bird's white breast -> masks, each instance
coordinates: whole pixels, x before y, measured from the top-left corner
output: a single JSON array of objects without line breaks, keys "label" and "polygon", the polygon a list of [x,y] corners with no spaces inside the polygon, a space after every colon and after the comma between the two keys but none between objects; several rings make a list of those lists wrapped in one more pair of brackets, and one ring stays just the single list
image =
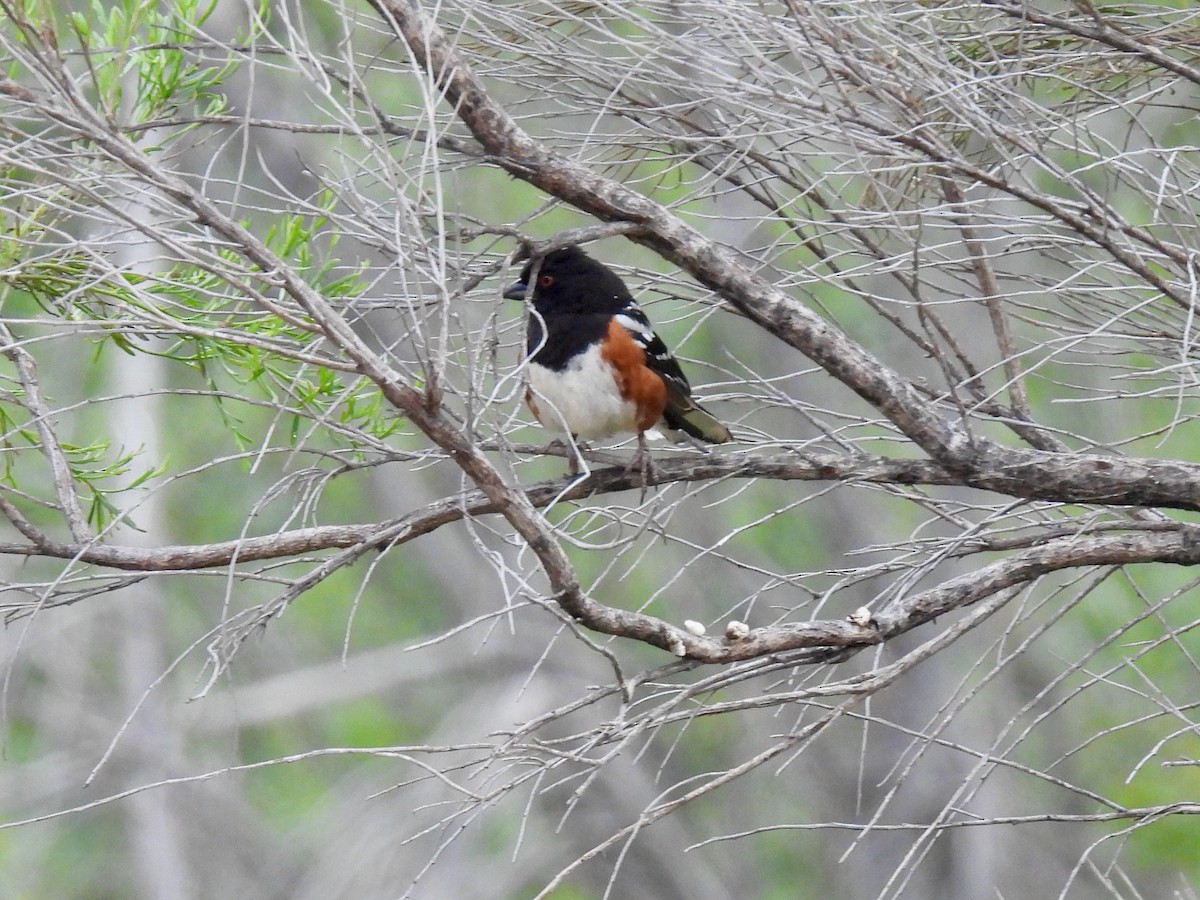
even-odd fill
[{"label": "bird's white breast", "polygon": [[635,404],[622,398],[618,390],[613,366],[601,357],[599,346],[593,346],[572,358],[564,370],[555,371],[535,363],[529,364],[529,383],[539,420],[548,430],[573,434],[583,440],[592,440],[617,434],[637,432]]}]

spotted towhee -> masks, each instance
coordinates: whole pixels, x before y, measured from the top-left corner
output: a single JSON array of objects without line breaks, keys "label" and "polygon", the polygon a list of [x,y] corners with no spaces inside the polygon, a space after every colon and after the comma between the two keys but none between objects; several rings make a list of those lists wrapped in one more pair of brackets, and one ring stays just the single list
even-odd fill
[{"label": "spotted towhee", "polygon": [[568,433],[584,441],[625,433],[638,434],[640,456],[645,450],[644,433],[655,427],[677,442],[685,435],[710,443],[731,441],[730,431],[693,400],[687,378],[622,281],[614,272],[573,245],[534,259],[525,266],[519,280],[504,290],[504,298],[517,299],[532,298],[533,309],[528,320],[529,387],[525,398],[535,418],[548,430]]}]

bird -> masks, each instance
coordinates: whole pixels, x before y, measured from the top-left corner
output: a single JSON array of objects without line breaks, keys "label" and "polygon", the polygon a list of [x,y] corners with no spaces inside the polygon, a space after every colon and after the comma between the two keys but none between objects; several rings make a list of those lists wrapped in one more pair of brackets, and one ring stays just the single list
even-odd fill
[{"label": "bird", "polygon": [[[650,464],[645,441],[646,432],[655,429],[677,442],[685,438],[715,444],[732,440],[730,430],[693,399],[690,382],[617,273],[573,245],[530,259],[517,280],[503,291],[504,298],[533,302],[527,323],[528,386],[525,398],[531,413],[545,429],[585,441],[625,434],[637,434],[638,452],[630,466],[641,465],[644,483],[649,478]],[[573,474],[578,460],[572,459]]]}]

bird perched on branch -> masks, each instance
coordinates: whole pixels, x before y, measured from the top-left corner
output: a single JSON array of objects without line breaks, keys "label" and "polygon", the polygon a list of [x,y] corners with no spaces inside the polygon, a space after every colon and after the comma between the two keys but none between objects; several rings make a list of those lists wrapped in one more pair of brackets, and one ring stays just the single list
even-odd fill
[{"label": "bird perched on branch", "polygon": [[688,380],[622,281],[614,272],[573,245],[530,260],[518,280],[503,291],[507,299],[532,298],[533,309],[528,317],[527,346],[530,379],[525,401],[536,419],[548,430],[568,433],[583,441],[627,433],[637,434],[639,447],[635,461],[648,473],[645,432],[655,428],[677,442],[685,436],[712,444],[731,441],[730,431],[692,398]]}]

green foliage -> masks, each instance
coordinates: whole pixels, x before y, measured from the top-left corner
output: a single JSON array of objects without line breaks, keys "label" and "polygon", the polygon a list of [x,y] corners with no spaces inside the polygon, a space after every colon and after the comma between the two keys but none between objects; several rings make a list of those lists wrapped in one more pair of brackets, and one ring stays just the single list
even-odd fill
[{"label": "green foliage", "polygon": [[[90,502],[87,508],[88,522],[99,530],[105,528],[120,515],[120,510],[108,497],[136,489],[152,479],[162,475],[168,466],[165,461],[155,468],[142,470],[129,481],[114,487],[109,482],[130,473],[133,461],[142,453],[142,448],[131,452],[120,449],[115,458],[109,459],[110,444],[106,441],[98,441],[88,446],[62,445],[67,455],[74,480],[89,492]],[[136,527],[128,517],[122,517],[122,523],[130,527]]]},{"label": "green foliage", "polygon": [[[153,314],[167,316],[177,324],[175,344],[162,355],[181,361],[203,373],[214,389],[219,389],[224,376],[243,387],[252,387],[273,404],[289,397],[293,404],[289,431],[294,440],[304,429],[305,420],[330,420],[380,439],[393,434],[400,425],[373,386],[362,378],[347,379],[344,373],[295,359],[292,354],[309,352],[322,336],[302,310],[289,308],[287,318],[273,313],[247,298],[242,283],[210,267],[183,263],[153,283],[148,292],[155,301]],[[284,214],[268,227],[265,242],[277,256],[327,300],[348,305],[366,289],[363,267],[347,272],[340,268],[336,255],[337,234],[327,229],[323,215]],[[237,271],[242,261],[227,249],[218,251],[228,270]],[[335,202],[330,193],[318,198],[317,207]],[[222,413],[233,426],[237,419],[223,409]],[[244,447],[253,443],[242,437]]]},{"label": "green foliage", "polygon": [[[98,356],[109,345],[123,352],[149,354],[182,363],[206,380],[222,423],[243,449],[256,445],[256,439],[242,427],[245,411],[232,407],[224,397],[229,386],[289,411],[286,433],[294,445],[307,436],[314,423],[335,422],[345,434],[359,430],[379,440],[392,434],[402,425],[369,381],[295,358],[300,354],[313,355],[322,336],[303,311],[283,299],[274,300],[287,310],[280,316],[256,302],[245,288],[257,281],[257,273],[229,248],[215,248],[216,264],[181,260],[162,274],[145,274],[116,268],[69,245],[59,246],[49,239],[52,209],[63,204],[62,188],[57,188],[54,201],[7,212],[9,226],[0,242],[0,256],[6,264],[0,276],[1,300],[10,305],[28,297],[49,318],[96,326],[90,330]],[[365,289],[361,269],[345,270],[336,257],[337,235],[328,228],[324,211],[335,201],[330,193],[317,199],[315,214],[283,213],[266,227],[265,244],[328,300],[349,305]],[[106,461],[109,445],[100,440],[70,448],[68,455],[75,476],[90,494],[89,518],[98,525],[109,524],[116,510],[111,494],[138,487],[165,471],[165,462],[153,465],[119,488],[112,487],[115,478],[127,475],[136,453],[122,453]],[[37,435],[23,428],[18,396],[16,406],[0,404],[0,423],[9,446],[38,447]],[[23,173],[10,171],[7,183],[15,192],[29,188]],[[0,458],[4,478],[12,484],[13,453]]]},{"label": "green foliage", "polygon": [[[105,439],[98,439],[90,444],[80,445],[64,442],[59,443],[74,481],[88,495],[87,520],[98,529],[107,528],[120,514],[120,510],[109,498],[131,490],[135,490],[164,473],[167,467],[166,462],[137,470],[134,463],[142,454],[142,448],[130,451],[120,448],[114,457],[111,453],[111,443]],[[9,398],[0,398],[0,483],[12,488],[28,490],[29,485],[21,485],[16,470],[18,458],[23,451],[42,452],[42,438],[29,419],[29,413],[21,404],[22,392],[12,391]],[[126,518],[125,524],[132,525]]]},{"label": "green foliage", "polygon": [[[17,452],[23,448],[35,448],[39,446],[39,439],[35,431],[24,426],[25,419],[24,408],[14,403],[10,407],[10,403],[0,399],[0,446],[0,481],[7,486],[14,488],[18,485],[14,474]],[[15,417],[14,412],[18,411]]]},{"label": "green foliage", "polygon": [[[219,415],[244,448],[256,441],[240,428],[241,416],[221,398],[222,388],[230,381],[292,411],[287,431],[294,444],[309,428],[304,422],[328,420],[382,439],[401,425],[368,381],[294,359],[320,338],[298,310],[286,320],[248,301],[234,277],[219,275],[210,267],[182,262],[163,275],[145,275],[106,267],[103,262],[71,249],[44,253],[35,241],[35,217],[27,217],[16,224],[0,248],[8,265],[0,276],[0,299],[10,310],[27,297],[49,318],[98,326],[92,332],[98,355],[108,345],[127,353],[141,353],[173,359],[202,374],[212,388]],[[363,290],[358,273],[339,273],[332,255],[337,236],[323,233],[324,219],[285,214],[268,232],[268,244],[329,299],[350,301]],[[98,527],[106,527],[118,512],[112,495],[140,487],[166,470],[166,461],[154,462],[125,482],[140,451],[119,450],[113,457],[109,441],[98,439],[64,447],[75,479],[89,494],[88,517]],[[19,389],[0,401],[0,432],[7,450],[40,448],[40,437],[28,425]],[[0,453],[0,477],[13,486],[15,453]],[[230,271],[253,277],[232,253],[220,251]],[[165,343],[147,329],[146,322],[160,322],[172,341]]]},{"label": "green foliage", "polygon": [[[213,67],[195,62],[193,57],[182,45],[210,16],[217,1],[183,0],[164,5],[151,0],[123,0],[117,3],[94,0],[88,8],[70,12],[70,28],[86,53],[97,103],[113,118],[123,118],[129,124],[142,124],[177,112],[184,106],[195,106],[206,114],[214,114],[224,109],[224,99],[216,89],[235,69],[233,62]],[[131,81],[134,86],[128,97],[126,91]]]}]

